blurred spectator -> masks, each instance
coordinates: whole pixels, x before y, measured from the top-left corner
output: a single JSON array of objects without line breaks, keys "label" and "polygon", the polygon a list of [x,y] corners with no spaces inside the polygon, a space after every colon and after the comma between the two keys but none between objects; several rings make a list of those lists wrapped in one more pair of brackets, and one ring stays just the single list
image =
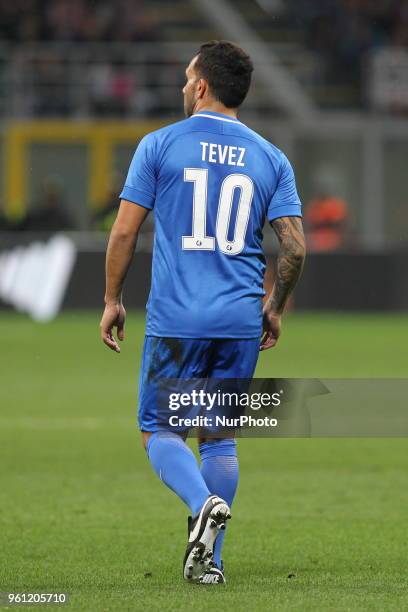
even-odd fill
[{"label": "blurred spectator", "polygon": [[124,62],[117,61],[115,66],[111,84],[111,95],[114,114],[118,116],[126,115],[129,109],[135,86],[134,79],[130,67]]},{"label": "blurred spectator", "polygon": [[130,113],[135,92],[135,87],[136,83],[133,70],[124,61],[116,61],[115,64],[102,63],[92,67],[89,74],[89,85],[91,108],[92,113],[104,116],[125,116]]},{"label": "blurred spectator", "polygon": [[67,212],[62,191],[62,184],[58,178],[49,176],[43,182],[38,200],[33,207],[15,229],[22,231],[56,232],[58,231],[74,229],[74,225]]},{"label": "blurred spectator", "polygon": [[387,47],[376,52],[372,55],[369,88],[368,92],[369,96],[369,101],[376,110],[397,113],[401,114],[408,113],[408,50],[401,47]]},{"label": "blurred spectator", "polygon": [[51,40],[67,42],[84,40],[83,31],[87,16],[88,8],[83,0],[55,0],[49,2],[45,14],[45,37]]},{"label": "blurred spectator", "polygon": [[349,213],[348,206],[344,200],[327,192],[321,192],[307,205],[304,217],[307,233],[307,240],[308,248],[312,251],[324,252],[335,251],[345,246],[347,229],[348,229]]},{"label": "blurred spectator", "polygon": [[[31,78],[32,60],[27,59],[26,68],[28,85],[23,90],[38,89],[35,80],[38,73],[40,91],[38,104],[25,104],[26,114],[54,115],[77,114],[91,112],[124,115],[146,112],[151,115],[166,109],[166,100],[151,103],[151,92],[158,93],[148,79],[157,79],[156,70],[147,70],[137,87],[124,65],[114,65],[119,60],[133,66],[126,52],[121,58],[109,53],[98,57],[97,46],[82,48],[80,43],[115,43],[160,42],[166,34],[166,27],[160,20],[160,10],[166,0],[114,0],[0,0],[0,42],[16,43],[10,54],[13,58],[31,48],[30,44],[35,42],[60,43],[60,56],[50,49],[47,53],[55,55],[36,65]],[[390,46],[402,49],[408,48],[408,0],[247,0],[248,4],[256,1],[264,10],[264,16],[285,39],[288,32],[292,38],[310,50],[309,56],[313,57],[314,79],[308,74],[307,81],[311,82],[321,105],[340,106],[364,105],[367,101],[365,77],[367,64],[373,52]],[[90,103],[81,91],[82,84],[92,82],[96,92]],[[97,65],[105,63],[109,65],[112,73],[109,77],[102,75]],[[399,112],[406,107],[399,102],[383,109]],[[192,40],[196,38],[194,18],[189,26]],[[395,61],[385,58],[382,62],[390,64],[388,72],[394,71]],[[181,11],[185,2],[174,2]],[[19,61],[13,60],[11,74]],[[86,66],[90,74],[83,74],[82,69]],[[72,99],[66,98],[69,90]]]},{"label": "blurred spectator", "polygon": [[324,82],[328,85],[350,85],[356,88],[359,102],[363,103],[365,99],[363,88],[363,73],[369,52],[382,46],[393,44],[397,37],[400,45],[408,45],[407,27],[408,23],[408,9],[406,0],[314,0],[288,0],[289,12],[293,23],[297,25],[306,45],[317,54],[323,67]]},{"label": "blurred spectator", "polygon": [[[149,84],[136,93],[135,69],[128,47],[117,46],[112,53],[101,50],[98,46],[81,47],[81,42],[110,43],[157,42],[162,38],[154,9],[140,0],[97,0],[0,0],[0,43],[4,41],[27,44],[16,45],[9,55],[13,60],[10,76],[15,90],[25,95],[13,95],[13,109],[14,115],[63,116],[90,112],[105,116],[126,116],[136,113],[141,101],[144,111],[150,109]],[[30,45],[37,42],[60,44],[37,47]]]},{"label": "blurred spectator", "polygon": [[35,110],[37,114],[43,116],[66,115],[69,109],[68,91],[65,66],[60,54],[50,47],[40,53],[34,66],[34,77],[36,81],[36,87]]},{"label": "blurred spectator", "polygon": [[0,41],[13,41],[17,42],[34,41],[57,41],[61,42],[102,41],[132,42],[137,41],[153,41],[159,39],[159,34],[156,17],[151,7],[147,7],[137,0],[118,0],[114,2],[106,0],[0,0]]},{"label": "blurred spectator", "polygon": [[111,110],[109,105],[111,98],[111,89],[113,74],[113,68],[109,63],[103,62],[105,63],[99,63],[90,68],[89,73],[89,88],[91,108],[92,114],[105,115],[109,115]]}]

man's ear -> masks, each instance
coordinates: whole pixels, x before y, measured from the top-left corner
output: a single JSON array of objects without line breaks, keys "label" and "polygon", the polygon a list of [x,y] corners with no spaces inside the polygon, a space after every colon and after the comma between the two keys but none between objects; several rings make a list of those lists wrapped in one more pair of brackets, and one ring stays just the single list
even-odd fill
[{"label": "man's ear", "polygon": [[201,98],[205,97],[205,96],[208,92],[208,84],[204,79],[200,78],[198,84],[197,93],[198,91],[198,97]]}]

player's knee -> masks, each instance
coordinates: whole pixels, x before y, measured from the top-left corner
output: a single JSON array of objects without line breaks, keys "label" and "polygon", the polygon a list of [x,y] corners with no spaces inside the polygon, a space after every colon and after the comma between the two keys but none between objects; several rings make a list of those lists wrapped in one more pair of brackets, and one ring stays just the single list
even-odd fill
[{"label": "player's knee", "polygon": [[144,448],[148,453],[149,446],[152,436],[160,438],[172,439],[185,441],[187,437],[188,432],[184,432],[178,433],[162,431],[156,432],[145,432],[141,431],[142,439],[142,443]]},{"label": "player's knee", "polygon": [[202,459],[213,456],[236,456],[237,452],[236,447],[236,440],[230,437],[229,438],[217,439],[199,438],[199,449],[200,455]]}]

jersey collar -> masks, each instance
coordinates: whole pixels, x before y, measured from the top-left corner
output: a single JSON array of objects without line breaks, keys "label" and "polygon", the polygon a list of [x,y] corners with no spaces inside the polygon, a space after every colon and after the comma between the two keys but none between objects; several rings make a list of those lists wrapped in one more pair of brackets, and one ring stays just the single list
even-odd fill
[{"label": "jersey collar", "polygon": [[237,119],[230,116],[215,112],[211,111],[209,111],[203,110],[205,111],[200,111],[192,115],[190,118],[194,118],[201,117],[208,118],[216,120],[224,121],[228,122],[241,124],[241,122]]}]

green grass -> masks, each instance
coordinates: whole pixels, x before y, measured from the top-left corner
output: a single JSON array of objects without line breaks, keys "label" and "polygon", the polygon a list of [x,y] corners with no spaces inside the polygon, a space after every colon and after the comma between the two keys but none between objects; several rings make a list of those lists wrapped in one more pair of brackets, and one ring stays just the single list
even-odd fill
[{"label": "green grass", "polygon": [[[408,445],[405,439],[337,439],[239,440],[241,480],[225,550],[228,584],[223,588],[202,588],[184,583],[181,578],[181,561],[185,546],[186,508],[155,477],[141,449],[135,423],[137,380],[144,320],[138,315],[130,316],[122,355],[109,352],[98,340],[98,314],[66,314],[53,323],[39,326],[18,315],[1,314],[0,323],[2,343],[0,433],[0,591],[68,591],[71,597],[68,609],[93,611],[152,610],[251,610],[302,611],[408,610],[406,531]],[[286,319],[279,347],[261,355],[257,376],[331,377],[408,377],[406,334],[408,316],[362,316],[292,315]]]}]

